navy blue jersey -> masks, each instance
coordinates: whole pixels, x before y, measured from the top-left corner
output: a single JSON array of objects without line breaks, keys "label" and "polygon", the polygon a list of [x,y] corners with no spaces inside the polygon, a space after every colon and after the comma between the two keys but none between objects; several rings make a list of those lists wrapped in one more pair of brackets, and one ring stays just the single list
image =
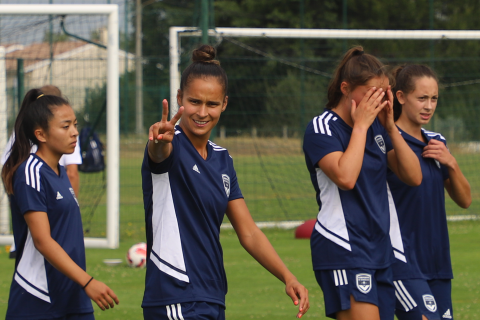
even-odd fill
[{"label": "navy blue jersey", "polygon": [[[396,175],[389,170],[387,177],[392,199],[390,208],[393,216],[397,215],[399,220],[392,219],[391,237],[396,259],[393,265],[394,279],[423,279],[427,280],[438,279],[453,279],[450,256],[449,243],[445,206],[444,180],[448,179],[448,169],[436,160],[422,157],[422,153],[427,144],[400,130],[405,140],[419,159],[423,176],[421,186],[411,187],[400,181]],[[446,143],[445,138],[440,134],[422,129],[422,133],[426,140],[435,139]]]},{"label": "navy blue jersey", "polygon": [[389,267],[392,260],[392,249],[389,237],[389,229],[390,223],[389,216],[386,179],[387,171],[387,153],[392,149],[391,142],[384,128],[376,118],[367,133],[364,157],[360,174],[353,189],[348,191],[341,190],[318,166],[318,162],[325,156],[333,152],[346,152],[352,133],[352,128],[348,125],[333,111],[327,110],[322,114],[314,118],[308,125],[305,134],[303,147],[305,154],[306,162],[316,194],[319,210],[315,227],[311,237],[311,243],[313,266],[315,270],[359,268],[378,269]]},{"label": "navy blue jersey", "polygon": [[93,309],[89,298],[81,287],[52,266],[35,247],[23,214],[29,211],[38,211],[47,213],[51,231],[51,236],[82,269],[86,270],[84,241],[81,217],[79,207],[64,167],[59,165],[59,176],[38,156],[31,154],[29,158],[19,166],[14,175],[13,180],[14,194],[11,198],[12,221],[15,243],[17,250],[15,271],[10,291],[7,314],[6,319],[41,319],[62,317],[67,314],[78,313],[92,313]]},{"label": "navy blue jersey", "polygon": [[146,147],[142,169],[142,181],[146,219],[147,249],[148,254],[145,292],[142,307],[151,307],[183,302],[202,301],[224,305],[227,285],[223,262],[223,254],[219,238],[220,228],[229,201],[242,198],[232,160],[227,150],[209,141],[207,145],[208,153],[207,159],[203,159],[180,127],[176,125],[171,154],[167,159],[158,164],[151,161]]}]

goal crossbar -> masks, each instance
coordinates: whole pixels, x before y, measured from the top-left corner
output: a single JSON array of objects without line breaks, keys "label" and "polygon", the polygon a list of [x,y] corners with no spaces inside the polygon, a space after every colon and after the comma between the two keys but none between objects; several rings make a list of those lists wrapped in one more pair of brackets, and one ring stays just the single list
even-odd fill
[{"label": "goal crossbar", "polygon": [[[283,28],[226,28],[217,28],[209,30],[209,36],[218,38],[225,37],[245,37],[278,38],[313,39],[385,39],[393,40],[397,39],[422,40],[471,40],[480,39],[480,30],[377,30],[355,29],[305,29]],[[171,27],[169,35],[170,49],[170,102],[172,110],[171,116],[175,115],[178,109],[176,101],[177,90],[180,86],[181,73],[179,69],[180,65],[181,41],[181,37],[198,37],[202,34],[200,29],[192,27]]]},{"label": "goal crossbar", "polygon": [[[107,72],[107,142],[107,185],[106,189],[107,205],[107,219],[106,238],[85,238],[85,245],[88,247],[107,248],[118,248],[119,244],[119,34],[118,5],[113,4],[99,5],[90,4],[86,5],[52,4],[12,5],[0,4],[0,16],[5,15],[67,15],[71,14],[78,15],[108,15]],[[13,235],[0,235],[0,244],[4,245],[11,244],[13,240]],[[4,150],[4,145],[0,145],[0,150]],[[0,139],[0,141],[6,141],[7,137]],[[0,89],[3,93],[6,87]],[[7,135],[6,130],[3,134]],[[5,82],[2,86],[6,86]]]}]

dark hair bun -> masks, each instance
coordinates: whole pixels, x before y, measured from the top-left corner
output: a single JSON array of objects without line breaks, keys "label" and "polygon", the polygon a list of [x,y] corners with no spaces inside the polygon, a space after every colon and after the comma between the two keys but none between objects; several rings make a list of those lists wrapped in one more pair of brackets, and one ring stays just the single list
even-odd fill
[{"label": "dark hair bun", "polygon": [[215,60],[216,55],[216,51],[215,48],[209,45],[203,45],[193,51],[192,56],[192,61],[195,63],[207,63],[220,64],[219,60]]}]

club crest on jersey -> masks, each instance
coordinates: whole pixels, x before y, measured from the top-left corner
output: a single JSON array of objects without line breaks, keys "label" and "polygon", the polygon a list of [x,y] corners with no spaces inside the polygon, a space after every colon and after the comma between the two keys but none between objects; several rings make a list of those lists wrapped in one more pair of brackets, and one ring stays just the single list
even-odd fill
[{"label": "club crest on jersey", "polygon": [[431,295],[424,295],[422,296],[424,303],[425,307],[430,311],[432,312],[436,312],[437,308],[437,306],[434,297]]},{"label": "club crest on jersey", "polygon": [[223,185],[227,196],[228,198],[230,194],[230,179],[228,175],[224,174],[222,174]]},{"label": "club crest on jersey", "polygon": [[369,292],[371,292],[370,291],[372,287],[371,274],[361,273],[356,275],[356,285],[360,292],[361,292],[365,294]]},{"label": "club crest on jersey", "polygon": [[377,144],[381,151],[385,154],[386,152],[386,148],[384,140],[382,136],[383,135],[376,135],[378,136],[374,136],[376,137],[374,138]]}]

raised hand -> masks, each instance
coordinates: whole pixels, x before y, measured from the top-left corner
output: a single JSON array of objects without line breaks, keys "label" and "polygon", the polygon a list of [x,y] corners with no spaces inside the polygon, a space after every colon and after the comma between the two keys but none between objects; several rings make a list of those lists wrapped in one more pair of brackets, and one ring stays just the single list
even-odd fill
[{"label": "raised hand", "polygon": [[90,283],[85,287],[85,291],[88,296],[103,310],[115,307],[114,301],[118,306],[119,302],[119,299],[111,289],[105,284],[99,281],[92,279]]},{"label": "raised hand", "polygon": [[431,139],[426,147],[423,149],[422,156],[426,158],[432,158],[436,160],[443,165],[447,167],[453,167],[456,163],[455,159],[448,149],[444,143],[435,139]]},{"label": "raised hand", "polygon": [[173,140],[174,135],[174,129],[175,125],[180,118],[183,112],[184,108],[180,107],[178,111],[175,115],[171,120],[167,121],[169,111],[168,102],[165,98],[162,102],[163,108],[161,121],[154,124],[150,127],[149,132],[149,140],[158,143],[158,142],[169,143]]},{"label": "raised hand", "polygon": [[382,101],[386,93],[380,88],[373,87],[368,90],[358,106],[353,99],[352,102],[351,114],[354,125],[359,125],[365,128],[365,129],[371,126],[371,125],[377,116],[388,103],[388,101]]},{"label": "raised hand", "polygon": [[389,84],[386,94],[387,94],[386,99],[384,102],[387,102],[386,106],[379,112],[378,117],[378,118],[380,122],[388,132],[395,128],[394,116],[393,105],[393,101],[394,97],[391,88]]}]

